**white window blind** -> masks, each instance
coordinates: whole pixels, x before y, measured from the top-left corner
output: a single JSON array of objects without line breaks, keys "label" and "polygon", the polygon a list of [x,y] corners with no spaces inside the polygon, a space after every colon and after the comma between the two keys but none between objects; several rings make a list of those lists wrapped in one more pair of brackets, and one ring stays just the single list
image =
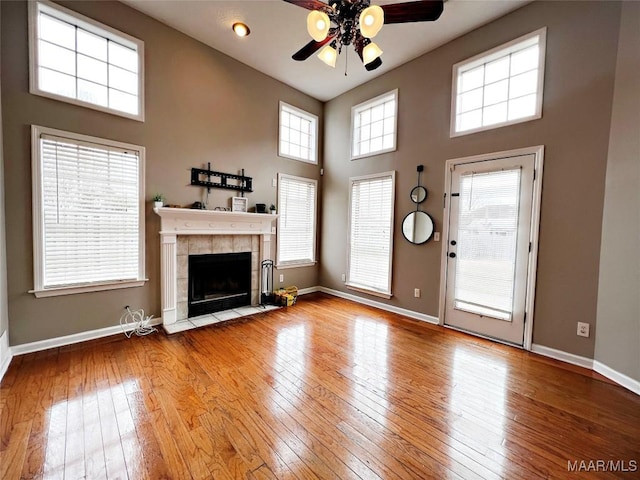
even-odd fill
[{"label": "white window blind", "polygon": [[279,122],[280,126],[279,133],[279,156],[285,157],[312,163],[317,163],[317,141],[318,117],[314,115],[280,101],[280,107]]},{"label": "white window blind", "polygon": [[34,161],[34,206],[34,231],[39,233],[36,243],[36,290],[115,282],[138,281],[144,278],[144,225],[141,212],[143,159],[140,150],[122,148],[79,139],[73,133],[65,136],[65,132],[44,133],[42,127],[34,127],[38,148]]},{"label": "white window blind", "polygon": [[451,136],[460,135],[530,120],[542,117],[542,108],[546,29],[543,28],[453,66],[454,89],[454,110],[452,114]]},{"label": "white window blind", "polygon": [[391,296],[391,266],[393,241],[395,171],[381,174],[351,178],[350,199],[349,240],[347,285],[354,288],[361,289],[385,296]]},{"label": "white window blind", "polygon": [[516,251],[517,240],[521,169],[514,169],[496,172],[464,175],[460,180],[458,227],[458,246],[456,263],[455,308],[508,321],[512,319],[515,281]]},{"label": "white window blind", "polygon": [[310,179],[280,174],[278,184],[278,207],[279,217],[277,262],[279,266],[315,263],[316,228],[316,213],[317,181]]},{"label": "white window blind", "polygon": [[352,159],[358,158],[396,150],[396,131],[397,103],[398,91],[394,90],[352,108]]},{"label": "white window blind", "polygon": [[142,111],[143,85],[142,66],[143,42],[51,2],[30,2],[30,22],[33,45],[31,63],[31,93],[47,96],[141,120],[143,119]]}]

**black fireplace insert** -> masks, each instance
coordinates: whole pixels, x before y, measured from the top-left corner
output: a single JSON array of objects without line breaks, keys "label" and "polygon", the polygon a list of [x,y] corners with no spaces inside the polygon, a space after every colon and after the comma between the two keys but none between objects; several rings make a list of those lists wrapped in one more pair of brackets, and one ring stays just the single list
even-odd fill
[{"label": "black fireplace insert", "polygon": [[251,304],[251,252],[239,253],[214,254],[200,255],[189,255],[189,261],[188,318],[230,309]]}]

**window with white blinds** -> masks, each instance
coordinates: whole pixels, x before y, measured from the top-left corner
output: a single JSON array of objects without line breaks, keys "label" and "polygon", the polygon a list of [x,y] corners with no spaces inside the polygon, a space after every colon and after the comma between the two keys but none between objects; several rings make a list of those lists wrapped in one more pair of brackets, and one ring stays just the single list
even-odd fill
[{"label": "window with white blinds", "polygon": [[278,210],[277,263],[278,267],[309,265],[315,263],[316,225],[317,180],[282,174],[278,175]]},{"label": "window with white blinds", "polygon": [[395,172],[388,172],[379,174],[350,178],[350,208],[347,287],[386,297],[391,297],[391,283],[393,240],[395,184]]},{"label": "window with white blinds", "polygon": [[280,102],[279,125],[279,142],[278,155],[284,157],[316,164],[317,156],[318,117],[312,114],[287,104],[284,102]]},{"label": "window with white blinds", "polygon": [[60,294],[141,285],[144,279],[144,229],[143,194],[144,148],[47,128],[33,126],[32,131],[33,139],[34,271],[36,295],[48,291]]},{"label": "window with white blinds", "polygon": [[352,107],[352,149],[351,158],[355,159],[383,153],[396,150],[398,89],[397,89]]},{"label": "window with white blinds", "polygon": [[454,306],[458,309],[503,320],[511,321],[513,312],[513,304],[516,275],[518,229],[521,176],[521,168],[494,172],[462,175],[460,179],[458,226],[457,237],[458,241],[455,277]]},{"label": "window with white blinds", "polygon": [[47,1],[29,1],[30,37],[32,44],[30,52],[30,89],[32,93],[143,121],[143,58],[144,42],[68,9]]}]

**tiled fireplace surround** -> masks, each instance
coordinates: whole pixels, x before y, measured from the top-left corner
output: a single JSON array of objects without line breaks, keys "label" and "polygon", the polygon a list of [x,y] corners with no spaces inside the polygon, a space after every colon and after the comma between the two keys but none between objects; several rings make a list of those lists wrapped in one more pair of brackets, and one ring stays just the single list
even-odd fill
[{"label": "tiled fireplace surround", "polygon": [[251,252],[251,304],[256,306],[259,302],[258,290],[259,286],[259,235],[178,235],[177,241],[177,320],[186,319],[188,314],[188,259],[190,255],[195,255]]},{"label": "tiled fireplace surround", "polygon": [[[254,306],[259,303],[260,281],[260,263],[271,255],[271,237],[275,230],[274,223],[277,215],[171,208],[158,208],[154,210],[161,218],[160,240],[161,248],[161,294],[163,327],[170,333],[194,327],[187,322],[188,304],[188,255],[251,252],[251,302]],[[206,321],[201,324],[216,323],[213,321]]]}]

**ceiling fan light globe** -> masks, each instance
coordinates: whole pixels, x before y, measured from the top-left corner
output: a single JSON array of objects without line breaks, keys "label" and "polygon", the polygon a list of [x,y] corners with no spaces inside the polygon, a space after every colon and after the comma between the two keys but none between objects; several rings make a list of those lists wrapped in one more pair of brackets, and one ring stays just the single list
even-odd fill
[{"label": "ceiling fan light globe", "polygon": [[319,11],[311,11],[307,17],[307,29],[309,34],[315,41],[319,42],[325,39],[328,33],[330,25],[330,21],[328,16],[326,13]]},{"label": "ceiling fan light globe", "polygon": [[337,59],[337,52],[334,48],[327,44],[319,53],[317,57],[330,67],[335,68],[336,63]]},{"label": "ceiling fan light globe", "polygon": [[384,12],[380,6],[376,5],[371,5],[361,12],[359,20],[361,34],[366,38],[373,38],[379,33],[384,23]]},{"label": "ceiling fan light globe", "polygon": [[383,52],[378,45],[372,42],[364,47],[363,52],[363,62],[365,66],[370,63],[379,57],[380,57]]}]

